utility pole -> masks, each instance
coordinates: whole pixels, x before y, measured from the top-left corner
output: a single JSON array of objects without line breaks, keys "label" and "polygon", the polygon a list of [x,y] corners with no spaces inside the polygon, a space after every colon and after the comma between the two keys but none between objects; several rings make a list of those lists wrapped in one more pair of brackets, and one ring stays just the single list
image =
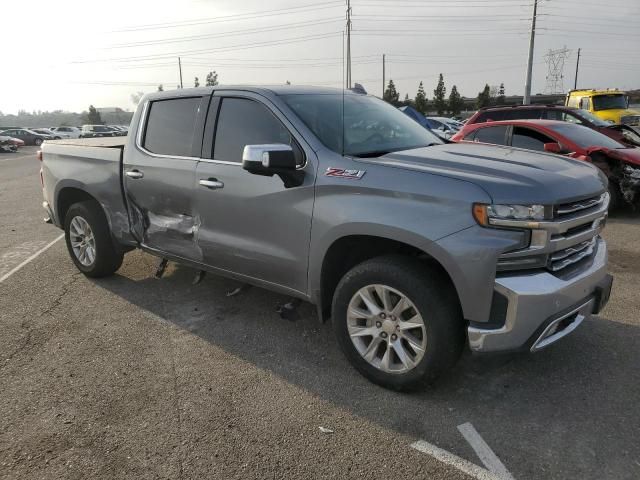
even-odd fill
[{"label": "utility pole", "polygon": [[579,65],[581,52],[581,48],[579,48],[577,52],[576,71],[575,73],[574,90],[577,90],[577,86],[579,69]]},{"label": "utility pole", "polygon": [[352,80],[351,75],[351,44],[350,40],[351,28],[351,11],[350,0],[346,0],[347,9],[346,14],[347,21],[346,25],[347,33],[347,44],[346,49],[347,63],[347,67],[346,78],[347,88],[351,88],[351,84]]},{"label": "utility pole", "polygon": [[526,76],[525,91],[523,99],[523,104],[526,105],[530,103],[532,74],[533,58],[534,51],[535,31],[537,14],[537,10],[538,0],[534,0],[533,9],[530,37],[528,57],[527,74]]},{"label": "utility pole", "polygon": [[179,69],[180,83],[180,87],[182,90],[183,86],[182,72],[181,63],[181,59],[182,58],[178,57]]},{"label": "utility pole", "polygon": [[386,70],[385,59],[386,55],[384,53],[382,56],[382,94],[381,98],[384,99],[384,94],[386,86],[386,78],[385,80]]}]

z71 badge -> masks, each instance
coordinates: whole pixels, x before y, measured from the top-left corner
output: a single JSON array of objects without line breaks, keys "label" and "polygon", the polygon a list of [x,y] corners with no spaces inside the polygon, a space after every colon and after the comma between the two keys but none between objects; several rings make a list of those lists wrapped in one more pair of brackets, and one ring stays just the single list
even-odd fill
[{"label": "z71 badge", "polygon": [[362,178],[366,171],[365,170],[345,169],[330,167],[325,171],[325,176],[334,177],[344,178],[349,179],[358,179],[358,180]]}]

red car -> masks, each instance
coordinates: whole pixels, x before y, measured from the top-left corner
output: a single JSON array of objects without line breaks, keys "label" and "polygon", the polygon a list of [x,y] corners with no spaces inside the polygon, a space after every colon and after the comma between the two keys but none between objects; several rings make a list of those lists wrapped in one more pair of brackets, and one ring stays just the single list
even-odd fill
[{"label": "red car", "polygon": [[488,107],[478,110],[466,123],[471,124],[495,121],[522,120],[557,120],[586,126],[629,146],[634,147],[640,146],[640,133],[627,125],[615,125],[601,119],[586,110],[560,105],[512,105],[508,106],[498,106]]},{"label": "red car", "polygon": [[561,121],[541,120],[513,120],[506,121],[466,124],[451,140],[455,142],[477,142],[561,154],[592,163],[602,170],[609,180],[609,188],[611,195],[611,207],[615,208],[627,203],[636,207],[640,206],[640,148],[629,147],[595,130],[583,126]]}]

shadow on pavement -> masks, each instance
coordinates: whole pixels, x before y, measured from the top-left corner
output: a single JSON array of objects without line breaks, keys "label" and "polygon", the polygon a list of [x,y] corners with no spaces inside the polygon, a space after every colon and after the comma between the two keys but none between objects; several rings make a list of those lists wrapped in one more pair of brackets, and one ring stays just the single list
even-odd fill
[{"label": "shadow on pavement", "polygon": [[640,349],[640,329],[636,326],[617,322],[604,316],[590,320],[561,342],[535,355],[523,354],[477,357],[467,352],[454,370],[430,389],[417,394],[402,394],[385,390],[368,382],[350,367],[338,348],[329,325],[319,323],[312,305],[302,304],[298,321],[281,320],[275,306],[288,301],[286,297],[253,287],[231,298],[225,294],[240,284],[209,275],[200,285],[192,286],[193,270],[179,266],[171,268],[160,281],[151,276],[152,266],[149,259],[149,275],[136,281],[121,275],[95,282],[101,287],[250,363],[270,371],[326,400],[370,421],[437,444],[475,461],[473,454],[461,441],[455,426],[470,421],[506,463],[517,463],[521,478],[638,478],[640,451],[636,436],[640,428],[637,403],[640,398]]}]

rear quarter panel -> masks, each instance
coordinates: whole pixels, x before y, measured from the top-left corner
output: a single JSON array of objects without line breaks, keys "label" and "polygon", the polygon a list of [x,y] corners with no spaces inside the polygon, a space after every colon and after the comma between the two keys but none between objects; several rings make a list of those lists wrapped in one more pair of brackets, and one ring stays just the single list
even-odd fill
[{"label": "rear quarter panel", "polygon": [[59,212],[59,205],[60,193],[66,188],[74,188],[85,192],[97,200],[105,212],[113,236],[119,243],[130,244],[134,242],[130,234],[128,217],[122,194],[121,181],[121,164],[124,147],[103,147],[46,142],[43,146],[43,165],[44,195],[46,200],[52,208],[54,221],[57,226],[62,227],[62,223]]}]

